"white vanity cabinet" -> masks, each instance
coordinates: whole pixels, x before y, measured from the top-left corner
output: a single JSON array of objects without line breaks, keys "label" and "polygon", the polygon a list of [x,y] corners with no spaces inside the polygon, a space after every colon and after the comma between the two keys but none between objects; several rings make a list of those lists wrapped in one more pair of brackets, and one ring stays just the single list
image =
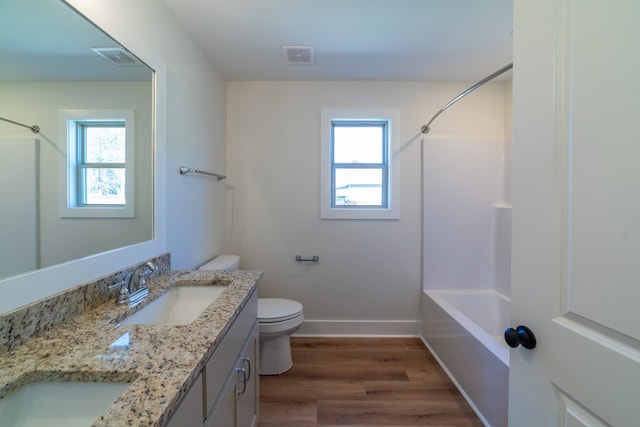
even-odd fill
[{"label": "white vanity cabinet", "polygon": [[257,367],[255,362],[257,354],[257,338],[258,328],[257,324],[252,328],[252,332],[246,342],[236,362],[233,372],[228,377],[224,386],[217,397],[217,399],[211,407],[211,411],[205,421],[205,427],[217,427],[221,426],[238,427],[255,427],[257,423],[259,399],[258,392],[258,376]]},{"label": "white vanity cabinet", "polygon": [[249,301],[221,343],[203,369],[204,398],[206,415],[204,423],[205,427],[255,427],[257,423],[259,399],[258,390],[258,335],[257,312],[257,293],[254,292]]},{"label": "white vanity cabinet", "polygon": [[255,290],[246,304],[200,373],[199,377],[166,427],[256,427],[257,423],[259,403],[258,344],[257,293]]}]

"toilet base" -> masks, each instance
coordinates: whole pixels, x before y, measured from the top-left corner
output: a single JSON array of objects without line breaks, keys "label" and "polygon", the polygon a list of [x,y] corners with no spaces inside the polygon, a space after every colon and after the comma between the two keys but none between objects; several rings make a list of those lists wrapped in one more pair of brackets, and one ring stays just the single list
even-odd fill
[{"label": "toilet base", "polygon": [[261,336],[259,340],[259,356],[260,362],[259,367],[260,375],[278,375],[288,371],[293,365],[291,353],[290,339],[289,334],[284,334],[264,338]]}]

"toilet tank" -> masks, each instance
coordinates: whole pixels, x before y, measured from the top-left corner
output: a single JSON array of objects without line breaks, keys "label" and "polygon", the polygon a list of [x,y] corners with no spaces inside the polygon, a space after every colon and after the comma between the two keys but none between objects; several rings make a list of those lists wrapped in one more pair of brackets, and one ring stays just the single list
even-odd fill
[{"label": "toilet tank", "polygon": [[218,255],[218,256],[207,262],[198,268],[198,270],[217,270],[234,271],[238,270],[239,266],[239,256],[235,255],[226,254]]}]

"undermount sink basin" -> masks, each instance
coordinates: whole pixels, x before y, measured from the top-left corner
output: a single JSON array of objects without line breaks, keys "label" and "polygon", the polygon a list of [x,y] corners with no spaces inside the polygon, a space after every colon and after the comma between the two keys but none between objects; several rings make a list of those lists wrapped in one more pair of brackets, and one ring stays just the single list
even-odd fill
[{"label": "undermount sink basin", "polygon": [[126,389],[131,384],[126,382],[32,382],[24,385],[0,400],[0,424],[4,427],[49,427],[53,426],[78,427],[85,427],[91,425]]},{"label": "undermount sink basin", "polygon": [[124,325],[142,324],[147,325],[159,325],[170,326],[185,325],[194,321],[224,290],[226,286],[177,286],[124,320],[119,324]]}]

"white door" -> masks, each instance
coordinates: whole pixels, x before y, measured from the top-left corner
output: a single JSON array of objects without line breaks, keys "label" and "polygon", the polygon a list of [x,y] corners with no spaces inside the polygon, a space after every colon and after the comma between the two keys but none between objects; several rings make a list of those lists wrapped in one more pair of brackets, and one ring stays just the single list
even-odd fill
[{"label": "white door", "polygon": [[512,326],[525,325],[537,336],[537,347],[530,351],[522,347],[511,350],[509,426],[640,426],[640,0],[524,0],[514,2],[514,72]]}]

